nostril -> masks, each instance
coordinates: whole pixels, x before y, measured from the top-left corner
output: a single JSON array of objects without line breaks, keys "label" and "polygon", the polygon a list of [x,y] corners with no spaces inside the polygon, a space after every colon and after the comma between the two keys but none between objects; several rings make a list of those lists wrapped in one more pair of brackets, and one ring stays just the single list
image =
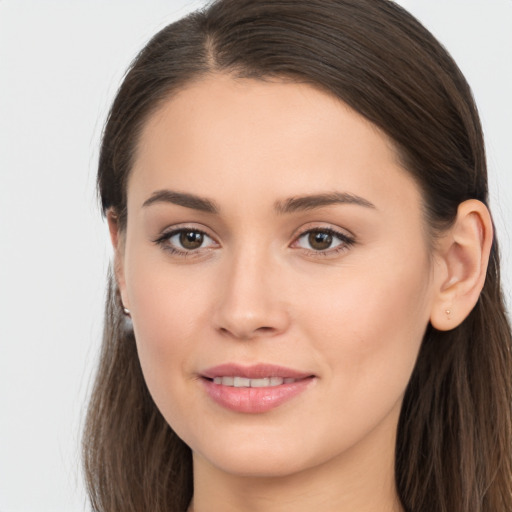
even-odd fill
[{"label": "nostril", "polygon": [[231,330],[225,327],[220,327],[219,332],[224,335],[231,336],[235,337],[239,339],[248,340],[261,336],[270,335],[278,330],[275,327],[263,326],[245,331],[241,329],[235,329]]},{"label": "nostril", "polygon": [[274,328],[270,327],[265,327],[265,326],[256,329],[256,332],[265,333],[274,331]]}]

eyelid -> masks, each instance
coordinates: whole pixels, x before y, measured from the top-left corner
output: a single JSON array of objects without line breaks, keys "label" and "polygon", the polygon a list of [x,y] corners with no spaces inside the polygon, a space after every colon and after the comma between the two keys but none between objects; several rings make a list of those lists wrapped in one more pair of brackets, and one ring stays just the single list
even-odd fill
[{"label": "eyelid", "polygon": [[356,236],[353,232],[346,228],[324,221],[311,221],[302,225],[298,228],[294,230],[291,236],[294,240],[304,234],[313,231],[329,231],[341,236],[345,238],[353,239],[355,240]]}]

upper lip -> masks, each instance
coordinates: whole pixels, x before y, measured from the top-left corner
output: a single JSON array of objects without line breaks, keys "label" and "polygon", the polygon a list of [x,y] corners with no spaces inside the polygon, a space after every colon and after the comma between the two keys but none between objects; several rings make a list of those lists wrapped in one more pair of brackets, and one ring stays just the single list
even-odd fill
[{"label": "upper lip", "polygon": [[299,379],[314,376],[310,373],[301,371],[273,364],[263,363],[252,365],[244,365],[233,363],[227,363],[209,368],[201,372],[201,376],[210,379],[214,379],[215,377],[236,376],[252,379],[271,377],[275,377]]}]

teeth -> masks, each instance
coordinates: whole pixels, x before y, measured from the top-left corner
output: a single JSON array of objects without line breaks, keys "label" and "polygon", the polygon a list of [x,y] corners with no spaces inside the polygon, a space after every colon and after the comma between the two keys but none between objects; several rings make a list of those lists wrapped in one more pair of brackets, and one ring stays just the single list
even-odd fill
[{"label": "teeth", "polygon": [[234,387],[250,387],[250,384],[251,380],[247,378],[239,377],[234,377],[234,384],[233,382]]},{"label": "teeth", "polygon": [[259,379],[252,379],[250,383],[250,386],[253,387],[266,387],[270,386],[270,378],[263,378]]},{"label": "teeth", "polygon": [[266,378],[252,379],[236,376],[225,376],[223,377],[216,377],[212,380],[215,384],[234,387],[272,387],[295,382],[297,380],[293,378],[270,377]]}]

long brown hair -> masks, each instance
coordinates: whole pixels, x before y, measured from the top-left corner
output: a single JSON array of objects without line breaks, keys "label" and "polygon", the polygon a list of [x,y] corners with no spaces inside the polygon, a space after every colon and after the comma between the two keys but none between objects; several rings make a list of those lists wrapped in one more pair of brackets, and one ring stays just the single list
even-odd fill
[{"label": "long brown hair", "polygon": [[[133,62],[114,101],[104,131],[98,170],[98,186],[104,212],[111,208],[117,213],[121,229],[126,227],[126,184],[141,127],[157,108],[183,86],[212,72],[257,79],[282,79],[308,83],[338,97],[387,133],[394,142],[404,165],[422,189],[427,220],[433,235],[454,221],[459,203],[472,198],[488,203],[487,171],[481,126],[469,86],[451,56],[419,22],[396,4],[387,0],[221,0],[166,27],[151,40]],[[511,336],[501,292],[497,240],[493,243],[485,285],[475,308],[461,325],[447,333],[428,328],[405,396],[398,428],[395,469],[397,488],[404,510],[412,512],[506,512],[512,510],[511,400],[512,384]],[[184,512],[193,494],[191,452],[166,423],[148,393],[138,361],[133,332],[123,318],[114,280],[110,277],[101,360],[89,406],[83,441],[85,473],[94,510],[105,512]]]}]

